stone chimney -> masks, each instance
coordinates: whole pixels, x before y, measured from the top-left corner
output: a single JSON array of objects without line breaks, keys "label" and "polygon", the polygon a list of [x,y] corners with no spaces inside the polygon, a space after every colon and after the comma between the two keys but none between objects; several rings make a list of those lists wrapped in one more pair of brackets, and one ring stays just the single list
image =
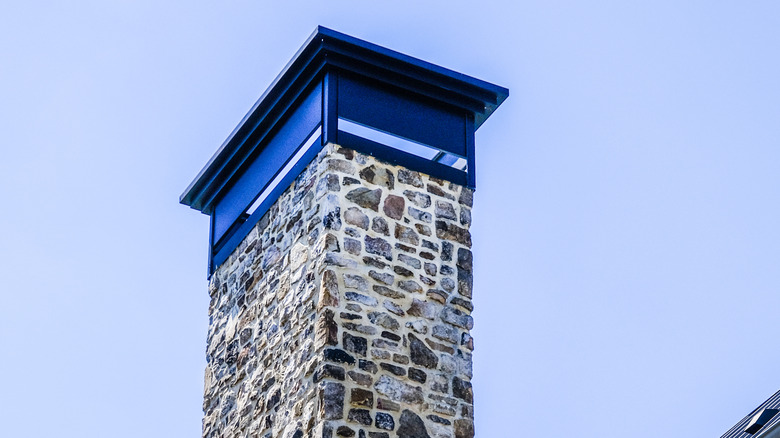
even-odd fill
[{"label": "stone chimney", "polygon": [[474,182],[474,132],[508,95],[508,90],[321,27],[317,29],[180,198],[181,202],[211,216],[208,274],[210,297],[203,430],[203,437],[314,437],[404,438],[473,437],[472,350],[472,260],[470,226]]}]

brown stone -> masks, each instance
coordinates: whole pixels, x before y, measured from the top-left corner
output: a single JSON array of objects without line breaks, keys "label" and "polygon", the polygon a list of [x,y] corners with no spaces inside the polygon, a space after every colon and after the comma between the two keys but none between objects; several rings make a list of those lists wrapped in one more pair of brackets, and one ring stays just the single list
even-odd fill
[{"label": "brown stone", "polygon": [[384,202],[383,211],[388,217],[399,220],[403,217],[404,212],[405,202],[403,198],[399,196],[393,195],[388,195]]},{"label": "brown stone", "polygon": [[471,236],[468,230],[469,229],[461,228],[454,224],[439,220],[435,221],[436,236],[441,239],[451,240],[462,244],[471,248]]},{"label": "brown stone", "polygon": [[454,377],[452,386],[453,396],[461,399],[469,403],[473,403],[473,397],[472,386],[470,382],[461,379],[457,377]]},{"label": "brown stone", "polygon": [[473,421],[469,419],[458,419],[460,420],[455,420],[454,425],[455,438],[474,438],[474,428]]},{"label": "brown stone", "polygon": [[383,186],[393,190],[394,186],[394,177],[391,171],[385,168],[372,165],[361,170],[359,174],[361,178],[370,183]]},{"label": "brown stone", "polygon": [[319,302],[318,303],[318,308],[327,307],[325,306],[335,307],[339,305],[339,294],[338,281],[335,272],[331,270],[326,270],[323,274],[320,290]]},{"label": "brown stone", "polygon": [[374,400],[374,396],[372,391],[358,388],[351,389],[351,394],[350,403],[355,406],[361,406],[369,408],[373,408]]}]

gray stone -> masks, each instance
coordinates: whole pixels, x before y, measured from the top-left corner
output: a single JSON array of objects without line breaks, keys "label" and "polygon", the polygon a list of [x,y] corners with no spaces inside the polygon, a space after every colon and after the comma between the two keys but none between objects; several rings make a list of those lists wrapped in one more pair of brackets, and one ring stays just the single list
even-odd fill
[{"label": "gray stone", "polygon": [[345,388],[343,384],[336,382],[327,381],[322,383],[322,387],[320,393],[320,405],[323,412],[323,418],[328,420],[339,419],[343,418]]},{"label": "gray stone", "polygon": [[373,291],[383,296],[394,299],[399,299],[405,296],[403,293],[387,287],[386,286],[374,285],[372,288]]},{"label": "gray stone", "polygon": [[473,276],[470,272],[460,268],[457,269],[458,285],[458,293],[468,298],[472,297],[473,280]]},{"label": "gray stone", "polygon": [[424,285],[428,286],[432,286],[436,284],[436,281],[428,277],[421,275],[420,274],[419,278]]},{"label": "gray stone", "polygon": [[325,257],[325,264],[329,265],[333,265],[341,267],[352,268],[357,268],[357,262],[345,256],[338,253],[328,252]]},{"label": "gray stone", "polygon": [[435,214],[437,218],[440,218],[453,220],[457,220],[457,216],[454,207],[450,203],[436,200],[435,205]]},{"label": "gray stone", "polygon": [[403,410],[399,420],[399,427],[396,435],[400,438],[431,438],[427,431],[424,421],[418,416],[410,410]]},{"label": "gray stone", "polygon": [[375,384],[374,387],[378,393],[383,395],[396,402],[411,404],[421,404],[424,400],[423,392],[421,388],[406,383],[402,381],[383,374]]},{"label": "gray stone", "polygon": [[417,333],[422,334],[427,334],[428,330],[428,328],[426,324],[421,320],[416,320],[418,321],[411,321],[406,323],[405,326],[406,327],[411,329]]},{"label": "gray stone", "polygon": [[451,261],[454,248],[452,243],[448,242],[442,242],[442,247],[441,260],[444,261]]},{"label": "gray stone", "polygon": [[467,208],[463,207],[462,207],[460,211],[460,223],[463,225],[467,226],[471,225],[472,221],[471,210]]},{"label": "gray stone", "polygon": [[473,270],[473,255],[471,251],[467,249],[463,248],[459,248],[457,254],[457,261],[456,266],[470,272]]},{"label": "gray stone", "polygon": [[353,422],[367,426],[369,426],[372,424],[373,420],[369,411],[364,409],[350,409],[348,416],[348,421]]},{"label": "gray stone", "polygon": [[432,223],[432,216],[430,213],[422,211],[410,206],[408,208],[408,212],[411,217],[417,220],[428,223]]},{"label": "gray stone", "polygon": [[392,260],[392,248],[390,244],[383,239],[379,238],[373,238],[369,236],[365,236],[365,248],[368,253],[382,256],[388,260]]},{"label": "gray stone", "polygon": [[455,286],[455,281],[449,277],[445,277],[440,280],[441,287],[447,292],[451,292],[454,290]]},{"label": "gray stone", "polygon": [[429,195],[420,192],[409,190],[405,190],[403,193],[407,199],[418,207],[423,208],[428,208],[431,204],[431,199]]},{"label": "gray stone", "polygon": [[350,438],[355,436],[355,431],[349,427],[347,426],[342,425],[337,428],[336,435],[340,437]]},{"label": "gray stone", "polygon": [[368,230],[369,220],[368,216],[364,214],[361,210],[355,207],[350,207],[345,211],[344,218],[345,222],[349,224],[354,225],[363,229]]},{"label": "gray stone", "polygon": [[347,322],[343,322],[343,326],[345,329],[354,331],[362,334],[369,335],[374,335],[377,333],[377,329],[375,327],[368,325],[358,324]]},{"label": "gray stone", "polygon": [[365,256],[364,256],[362,260],[365,265],[375,267],[381,269],[383,269],[389,266],[388,264],[375,257]]},{"label": "gray stone", "polygon": [[323,218],[322,222],[326,229],[340,230],[342,224],[340,214],[341,210],[339,204],[337,195],[328,195],[323,202]]},{"label": "gray stone", "polygon": [[474,347],[474,343],[473,339],[469,333],[465,332],[464,332],[461,337],[461,345],[463,346],[469,350],[473,351]]},{"label": "gray stone", "polygon": [[[430,227],[426,225],[418,223],[416,223],[415,226],[416,230],[421,234],[425,236],[431,236],[432,232]],[[424,246],[426,241],[423,242]]]},{"label": "gray stone", "polygon": [[397,304],[391,301],[387,300],[383,301],[383,306],[389,311],[399,316],[404,316],[405,314],[404,310]]},{"label": "gray stone", "polygon": [[431,414],[427,416],[427,418],[435,423],[437,423],[445,425],[451,425],[451,421],[436,415]]},{"label": "gray stone", "polygon": [[473,311],[473,303],[469,300],[465,300],[461,298],[455,297],[453,297],[450,301],[451,304],[454,305],[461,307],[465,309],[469,312]]},{"label": "gray stone", "polygon": [[422,264],[419,259],[403,254],[399,254],[398,256],[398,260],[416,269],[420,269],[422,265]]},{"label": "gray stone", "polygon": [[360,255],[362,250],[361,241],[346,237],[344,239],[344,247],[345,251],[351,254],[356,255]]},{"label": "gray stone", "polygon": [[438,363],[438,356],[431,350],[418,338],[414,334],[409,334],[410,356],[412,363],[428,368],[436,369]]},{"label": "gray stone", "polygon": [[365,305],[373,307],[377,305],[378,301],[376,298],[360,294],[353,292],[346,292],[345,295],[346,300],[358,302]]},{"label": "gray stone", "polygon": [[344,331],[343,336],[343,345],[345,350],[349,351],[362,356],[365,356],[367,351],[367,340],[366,338],[354,336]]},{"label": "gray stone", "polygon": [[346,310],[347,310],[351,312],[362,312],[362,308],[360,305],[353,303],[349,303],[345,305]]},{"label": "gray stone", "polygon": [[346,373],[352,381],[361,386],[368,387],[373,384],[373,378],[369,375],[355,371],[350,371]]},{"label": "gray stone", "polygon": [[[407,269],[400,266],[394,266],[393,269],[395,273],[402,276],[409,277],[413,276],[414,274],[413,272]],[[399,257],[400,259],[400,254]]]},{"label": "gray stone", "polygon": [[396,223],[394,233],[395,238],[402,242],[407,243],[411,245],[419,245],[419,237],[417,233],[411,228],[398,224]]},{"label": "gray stone", "polygon": [[362,359],[360,359],[358,364],[360,369],[366,371],[370,372],[374,375],[378,370],[378,369],[375,363],[371,361]]},{"label": "gray stone", "polygon": [[445,307],[441,312],[440,316],[442,320],[448,323],[458,327],[464,328],[468,330],[473,329],[473,318],[459,310],[449,307]]},{"label": "gray stone", "polygon": [[[421,245],[425,248],[430,249],[437,252],[439,251],[439,245],[436,243],[427,240],[423,240]],[[426,228],[428,228],[427,225]],[[427,234],[430,235],[430,233]],[[419,225],[421,224],[416,224]]]},{"label": "gray stone", "polygon": [[369,312],[368,317],[371,322],[385,328],[389,330],[397,330],[400,326],[397,320],[386,313],[382,312]]},{"label": "gray stone", "polygon": [[281,258],[281,253],[277,247],[272,245],[267,248],[264,255],[263,260],[261,265],[263,270],[267,270],[271,266],[277,263]]},{"label": "gray stone", "polygon": [[455,197],[451,194],[446,192],[441,188],[433,184],[428,183],[426,187],[428,192],[429,193],[446,198],[446,199],[455,200]]},{"label": "gray stone", "polygon": [[419,188],[423,187],[422,179],[419,173],[402,168],[398,172],[398,178],[399,182],[412,185]]},{"label": "gray stone", "polygon": [[438,339],[448,341],[455,344],[458,340],[458,331],[450,326],[440,325],[436,325],[432,327],[432,336]]},{"label": "gray stone", "polygon": [[346,274],[346,272],[343,276],[344,283],[347,288],[356,289],[362,291],[368,291],[368,281],[361,276],[357,275]]},{"label": "gray stone", "polygon": [[434,374],[431,383],[430,388],[434,391],[440,392],[444,394],[449,394],[449,381],[447,376],[443,374]]},{"label": "gray stone", "polygon": [[333,191],[337,192],[340,190],[339,177],[336,175],[331,173],[326,175],[318,181],[317,190],[318,193],[324,193],[328,191]]},{"label": "gray stone", "polygon": [[400,410],[400,405],[394,402],[380,397],[377,400],[377,409],[388,411],[394,411],[396,412]]},{"label": "gray stone", "polygon": [[423,290],[419,284],[413,280],[403,280],[398,282],[398,286],[402,289],[408,292],[415,293],[421,293]]},{"label": "gray stone", "polygon": [[345,160],[339,159],[329,159],[327,163],[327,169],[349,174],[355,174],[355,169],[354,165],[350,162]]},{"label": "gray stone", "polygon": [[394,275],[387,273],[383,273],[372,270],[369,271],[369,276],[373,279],[377,281],[386,285],[392,285],[394,281]]},{"label": "gray stone", "polygon": [[324,349],[324,353],[323,357],[327,360],[339,363],[346,363],[351,365],[355,364],[355,360],[353,356],[350,355],[343,350],[335,348]]},{"label": "gray stone", "polygon": [[411,380],[416,381],[420,383],[425,383],[427,379],[427,374],[422,370],[416,368],[410,367],[407,372],[408,376]]},{"label": "gray stone", "polygon": [[397,376],[405,376],[407,371],[403,368],[392,364],[382,362],[381,364],[380,362],[380,368],[393,374]]},{"label": "gray stone", "polygon": [[455,353],[455,351],[453,347],[439,343],[433,341],[429,339],[425,339],[425,342],[431,349],[439,351],[444,352],[451,355]]},{"label": "gray stone", "polygon": [[465,187],[462,187],[460,195],[458,200],[460,204],[467,205],[465,206],[472,207],[473,205],[473,190]]},{"label": "gray stone", "polygon": [[354,189],[346,194],[346,199],[364,208],[368,208],[378,212],[378,208],[382,193],[381,189],[370,190],[370,189],[363,187]]},{"label": "gray stone", "polygon": [[360,184],[360,181],[354,178],[349,177],[345,176],[342,180],[342,184],[345,186],[353,185],[356,184]]},{"label": "gray stone", "polygon": [[389,237],[389,226],[387,222],[384,218],[380,217],[375,217],[372,221],[372,230],[376,232],[384,235]]},{"label": "gray stone", "polygon": [[314,374],[314,381],[318,382],[325,378],[331,378],[343,381],[345,378],[345,371],[343,367],[338,366],[330,364],[323,364],[321,368]]},{"label": "gray stone", "polygon": [[379,429],[388,430],[392,431],[395,427],[395,423],[393,417],[389,413],[377,412],[375,419],[375,427]]},{"label": "gray stone", "polygon": [[436,314],[437,306],[431,303],[413,298],[412,303],[410,307],[407,311],[409,315],[426,318],[432,320],[435,318]]}]

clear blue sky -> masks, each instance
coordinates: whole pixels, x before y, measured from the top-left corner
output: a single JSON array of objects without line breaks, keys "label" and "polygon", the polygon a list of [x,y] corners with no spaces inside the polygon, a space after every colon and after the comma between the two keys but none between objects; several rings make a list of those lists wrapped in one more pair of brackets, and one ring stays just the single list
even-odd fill
[{"label": "clear blue sky", "polygon": [[163,2],[155,1],[7,2],[0,7],[0,230],[0,376],[0,419],[7,437],[199,437],[208,304],[206,279],[207,217],[177,203],[182,191],[318,24],[508,87],[511,96],[477,134],[478,188],[474,207],[475,277],[475,390],[478,437],[717,437],[780,387],[780,349],[775,341],[780,297],[780,3],[775,1],[529,2],[395,1],[387,2]]}]

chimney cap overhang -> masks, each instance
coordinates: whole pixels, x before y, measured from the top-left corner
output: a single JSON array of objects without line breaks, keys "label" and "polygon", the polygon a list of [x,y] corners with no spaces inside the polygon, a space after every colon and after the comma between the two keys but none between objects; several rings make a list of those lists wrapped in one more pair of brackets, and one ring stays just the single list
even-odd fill
[{"label": "chimney cap overhang", "polygon": [[204,213],[211,214],[216,199],[232,178],[238,174],[258,145],[249,140],[250,136],[258,137],[257,131],[270,131],[302,94],[321,78],[322,74],[332,69],[358,75],[470,114],[474,122],[475,131],[509,95],[507,89],[359,39],[319,26],[314,32],[233,131],[180,197],[180,202]]}]

